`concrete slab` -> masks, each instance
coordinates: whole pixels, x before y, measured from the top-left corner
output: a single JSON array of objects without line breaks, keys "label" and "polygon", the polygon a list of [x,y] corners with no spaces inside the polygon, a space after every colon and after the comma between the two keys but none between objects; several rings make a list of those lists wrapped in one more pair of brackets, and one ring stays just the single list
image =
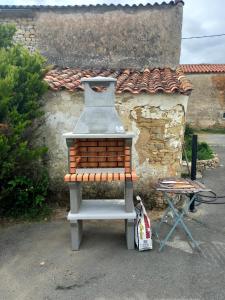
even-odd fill
[{"label": "concrete slab", "polygon": [[210,145],[215,146],[221,146],[225,147],[225,134],[220,134],[204,133],[200,133],[202,134],[198,134],[199,141],[202,142],[206,142]]},{"label": "concrete slab", "polygon": [[[178,230],[176,234],[162,252],[158,252],[158,245],[155,240],[153,244],[154,250],[146,252],[127,251],[124,233],[124,221],[84,221],[84,236],[80,251],[71,251],[70,236],[70,225],[66,220],[6,226],[0,228],[0,299],[7,300],[23,299],[27,300],[54,299],[66,300],[71,299],[135,299],[139,300],[146,299],[225,299],[225,291],[224,287],[225,277],[225,205],[218,206],[200,206],[196,214],[189,215],[186,221],[195,238],[200,244],[201,252],[193,251],[187,241],[183,231]],[[212,170],[207,170],[204,174],[204,183],[220,194],[225,194],[225,167],[220,167]],[[223,147],[216,147],[215,151],[219,154],[222,164],[225,165],[225,152]],[[167,226],[163,229],[167,231]]]}]

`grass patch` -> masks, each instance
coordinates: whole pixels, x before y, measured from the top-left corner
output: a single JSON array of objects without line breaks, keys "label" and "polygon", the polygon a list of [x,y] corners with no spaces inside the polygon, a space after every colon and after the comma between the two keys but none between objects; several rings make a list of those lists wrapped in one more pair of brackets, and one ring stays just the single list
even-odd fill
[{"label": "grass patch", "polygon": [[[211,147],[205,142],[198,142],[198,146],[197,157],[198,160],[205,160],[212,159],[213,157],[213,151]],[[184,140],[185,142],[185,148],[188,160],[189,161],[191,161],[192,157],[192,137],[195,132],[195,130],[188,125],[186,125],[185,132]],[[183,159],[185,159],[185,157],[183,154]]]}]

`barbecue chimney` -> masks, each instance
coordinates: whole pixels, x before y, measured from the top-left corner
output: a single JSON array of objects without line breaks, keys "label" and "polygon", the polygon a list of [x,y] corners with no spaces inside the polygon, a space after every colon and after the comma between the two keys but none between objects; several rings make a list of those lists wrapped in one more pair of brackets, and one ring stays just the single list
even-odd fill
[{"label": "barbecue chimney", "polygon": [[[115,96],[114,96],[116,80],[114,78],[94,77],[96,78],[84,78],[80,80],[84,84],[85,106],[72,132],[64,134],[68,148],[68,158],[69,172],[65,175],[64,180],[68,183],[70,192],[70,211],[67,218],[71,224],[72,250],[78,250],[80,245],[82,233],[82,220],[93,219],[124,219],[126,226],[126,236],[128,249],[134,249],[134,224],[135,214],[133,202],[133,182],[137,177],[135,172],[132,168],[131,152],[133,133],[126,133],[115,108]],[[81,185],[87,182],[111,182],[113,181],[124,181],[124,199],[117,200],[113,199],[109,200],[104,199],[98,200],[82,200]],[[97,93],[94,89],[100,91],[102,91]]]}]

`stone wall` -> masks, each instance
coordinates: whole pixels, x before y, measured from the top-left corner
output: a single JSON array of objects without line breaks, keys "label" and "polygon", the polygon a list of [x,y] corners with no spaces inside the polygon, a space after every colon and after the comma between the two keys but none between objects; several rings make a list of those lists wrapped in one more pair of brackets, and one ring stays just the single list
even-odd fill
[{"label": "stone wall", "polygon": [[38,49],[48,58],[48,62],[52,64],[62,66],[90,68],[99,68],[103,67],[110,68],[135,68],[142,69],[145,67],[163,67],[168,66],[173,67],[179,64],[183,6],[181,1],[176,4],[151,5],[130,7],[114,6],[78,6],[66,8],[61,7],[50,7],[19,9],[0,9],[0,23],[15,23],[18,29],[16,34],[15,39],[25,45],[31,50]]},{"label": "stone wall", "polygon": [[31,11],[27,11],[26,13],[14,13],[6,12],[8,13],[0,12],[0,24],[7,24],[7,23],[15,25],[17,29],[16,33],[14,37],[15,42],[21,43],[25,46],[32,52],[37,48],[38,48],[37,37],[36,23],[36,19],[34,15]]},{"label": "stone wall", "polygon": [[202,128],[219,127],[225,127],[225,74],[186,74],[186,75],[193,85],[194,90],[192,92],[189,98],[187,113],[187,122],[194,127]]},{"label": "stone wall", "polygon": [[[209,169],[213,169],[219,167],[220,163],[220,161],[218,155],[214,153],[212,159],[204,160],[198,160],[197,163],[196,167],[197,169],[197,178],[196,176],[197,180],[199,175],[200,177],[198,178],[202,178],[202,172],[205,170]],[[186,161],[183,161],[182,164],[182,173],[186,175],[189,175],[189,170],[191,170],[191,167],[192,163],[190,162],[188,162],[188,166]]]},{"label": "stone wall", "polygon": [[[152,190],[152,186],[157,179],[161,177],[180,175],[181,170],[182,152],[182,146],[185,118],[188,96],[180,95],[151,95],[144,94],[135,96],[131,94],[123,94],[116,97],[116,107],[126,130],[133,131],[135,135],[132,153],[133,161],[133,165],[137,172],[139,179],[135,185],[135,192],[145,196],[150,200],[155,198]],[[76,121],[82,110],[84,101],[82,92],[71,93],[66,91],[56,92],[49,91],[45,96],[44,101],[44,109],[46,113],[44,122],[39,132],[38,142],[46,143],[49,148],[49,159],[48,163],[51,180],[51,187],[59,196],[67,187],[62,180],[67,171],[67,148],[62,133],[72,131],[75,126]],[[95,197],[102,195],[106,192],[105,197],[118,197],[118,193],[122,189],[110,189],[103,188],[99,185],[92,185],[92,190],[89,185],[85,191]]]},{"label": "stone wall", "polygon": [[214,154],[213,158],[208,160],[201,160],[197,161],[197,170],[200,172],[202,172],[207,169],[211,169],[216,168],[218,167],[220,162],[219,163],[219,158],[217,154]]}]

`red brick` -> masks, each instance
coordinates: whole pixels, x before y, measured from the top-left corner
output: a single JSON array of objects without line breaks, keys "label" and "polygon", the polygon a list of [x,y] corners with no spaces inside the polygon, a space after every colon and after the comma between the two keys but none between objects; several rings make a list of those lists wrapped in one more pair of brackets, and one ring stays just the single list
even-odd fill
[{"label": "red brick", "polygon": [[125,161],[128,162],[130,162],[131,158],[129,155],[126,155],[125,157]]},{"label": "red brick", "polygon": [[131,164],[130,165],[130,161],[125,161],[124,166],[125,164],[125,168],[129,168]]},{"label": "red brick", "polygon": [[79,147],[79,152],[87,152],[87,147]]},{"label": "red brick", "polygon": [[71,162],[70,165],[71,168],[75,168],[76,167],[76,163],[75,162]]},{"label": "red brick", "polygon": [[101,176],[101,180],[103,181],[107,181],[107,173],[102,173]]},{"label": "red brick", "polygon": [[80,163],[80,167],[85,168],[91,168],[98,167],[98,163],[94,162],[83,162],[85,163]]},{"label": "red brick", "polygon": [[123,157],[121,156],[117,156],[119,155],[115,156],[109,157],[108,156],[107,161],[123,161]]},{"label": "red brick", "polygon": [[114,173],[113,176],[113,180],[118,181],[120,179],[119,174],[120,173]]},{"label": "red brick", "polygon": [[118,141],[117,145],[120,146],[124,146],[124,141]]},{"label": "red brick", "polygon": [[76,180],[78,181],[82,181],[83,178],[83,174],[77,174],[77,176]]},{"label": "red brick", "polygon": [[88,152],[105,152],[106,151],[106,147],[88,147]]},{"label": "red brick", "polygon": [[101,173],[97,173],[96,175],[95,173],[95,180],[97,181],[101,181]]},{"label": "red brick", "polygon": [[117,162],[99,162],[99,167],[117,167]]},{"label": "red brick", "polygon": [[87,157],[80,157],[80,160],[78,161],[83,162],[87,162],[88,158],[87,160]]},{"label": "red brick", "polygon": [[123,151],[123,147],[107,147],[107,151],[111,152],[112,150],[112,152],[119,151]]},{"label": "red brick", "polygon": [[106,174],[109,175],[107,177],[108,181],[112,181],[113,179],[113,174],[111,173]]},{"label": "red brick", "polygon": [[118,154],[118,152],[110,152],[109,151],[101,153],[102,156],[110,157],[115,156],[119,155]]},{"label": "red brick", "polygon": [[75,160],[78,165],[81,161],[81,157],[76,157],[76,160]]},{"label": "red brick", "polygon": [[93,146],[97,146],[98,144],[98,142],[96,141],[87,141],[83,142],[84,141],[80,142],[80,146],[88,147]]},{"label": "red brick", "polygon": [[74,156],[78,153],[77,152],[76,150],[70,150],[69,153],[70,151],[70,156]]},{"label": "red brick", "polygon": [[83,181],[85,182],[89,181],[89,175],[90,174],[86,173],[84,174],[83,175]]},{"label": "red brick", "polygon": [[119,162],[117,163],[118,167],[124,167],[124,162]]},{"label": "red brick", "polygon": [[72,173],[70,174],[75,173],[76,169],[77,168],[70,168],[70,173]]},{"label": "red brick", "polygon": [[95,181],[95,174],[93,173],[94,174],[89,174],[89,181]]},{"label": "red brick", "polygon": [[125,179],[125,174],[123,173],[119,173],[119,177],[121,181],[124,181]]},{"label": "red brick", "polygon": [[88,160],[90,162],[105,162],[106,161],[106,157],[89,157]]},{"label": "red brick", "polygon": [[76,181],[77,175],[78,174],[72,174],[71,177],[71,181],[74,182]]},{"label": "red brick", "polygon": [[69,182],[71,177],[71,175],[70,174],[66,174],[64,177],[64,181],[67,182]]},{"label": "red brick", "polygon": [[73,147],[68,148],[73,151],[76,151],[78,149],[79,145],[80,144],[76,143],[73,145]]},{"label": "red brick", "polygon": [[[86,152],[81,154],[83,155],[81,156],[86,157],[96,157],[100,154],[96,152]],[[102,153],[101,154],[102,156]]]},{"label": "red brick", "polygon": [[110,162],[116,162],[117,161],[117,157],[115,156],[111,157],[107,157],[107,161]]},{"label": "red brick", "polygon": [[[95,142],[104,141],[107,139],[102,139],[93,138],[89,139],[86,139],[85,141],[94,141]],[[83,138],[82,141],[83,141],[85,140]]]},{"label": "red brick", "polygon": [[117,146],[117,141],[104,141],[102,142],[98,142],[99,147],[100,146],[105,146],[103,147],[110,146]]},{"label": "red brick", "polygon": [[129,156],[131,153],[130,148],[126,149],[125,149],[124,153],[126,153],[124,154]]},{"label": "red brick", "polygon": [[125,174],[126,180],[131,180],[131,173],[127,173]]}]

